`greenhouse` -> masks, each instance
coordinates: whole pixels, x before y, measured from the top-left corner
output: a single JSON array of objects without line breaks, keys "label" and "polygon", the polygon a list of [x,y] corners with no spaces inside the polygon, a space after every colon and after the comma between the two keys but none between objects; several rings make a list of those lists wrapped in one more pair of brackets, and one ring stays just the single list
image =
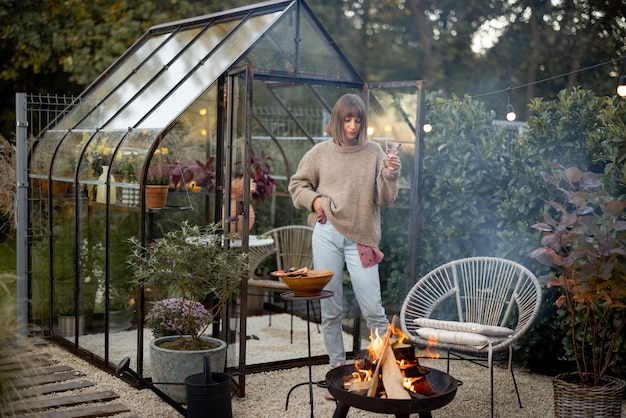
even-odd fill
[{"label": "greenhouse", "polygon": [[[303,0],[272,1],[152,27],[78,97],[54,99],[18,93],[18,142],[29,144],[26,187],[17,194],[25,201],[27,223],[20,223],[24,246],[18,249],[18,277],[28,277],[28,321],[37,331],[50,336],[104,368],[113,369],[124,356],[130,356],[132,368],[149,377],[145,348],[152,337],[143,327],[147,305],[166,296],[161,291],[136,284],[128,270],[127,259],[132,250],[129,239],[136,236],[144,245],[186,222],[194,224],[220,223],[226,234],[237,234],[239,241],[224,244],[238,246],[250,253],[266,231],[281,226],[306,224],[306,214],[294,209],[286,188],[302,156],[313,145],[328,138],[324,132],[333,104],[344,92],[360,93],[368,105],[370,139],[383,143],[388,138],[403,143],[401,191],[393,216],[405,216],[413,242],[419,233],[422,105],[424,84],[420,81],[367,84],[359,75]],[[267,365],[254,359],[246,349],[259,333],[248,319],[260,315],[267,324],[267,313],[284,308],[279,295],[253,295],[244,279],[240,289],[213,325],[211,333],[229,343],[227,366],[245,388],[245,371],[264,369]],[[271,364],[303,364],[305,352],[295,350]],[[360,350],[360,323],[347,325],[353,332],[352,353]],[[415,277],[415,247],[409,250],[407,286]],[[122,339],[133,340],[133,351],[121,352]],[[163,190],[165,201],[159,204],[151,201],[157,189]],[[266,275],[274,266],[259,265],[257,275]],[[324,351],[312,354],[321,358]]]}]

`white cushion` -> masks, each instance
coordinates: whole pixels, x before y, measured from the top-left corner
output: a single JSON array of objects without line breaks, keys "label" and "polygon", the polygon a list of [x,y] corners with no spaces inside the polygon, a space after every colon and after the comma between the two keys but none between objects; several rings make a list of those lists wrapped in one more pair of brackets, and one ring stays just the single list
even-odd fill
[{"label": "white cushion", "polygon": [[431,338],[435,339],[440,343],[446,343],[476,346],[483,347],[489,344],[489,337],[480,334],[456,331],[450,331],[424,327],[416,329],[417,334],[421,337],[427,340]]},{"label": "white cushion", "polygon": [[478,334],[495,337],[507,337],[513,334],[514,330],[506,327],[496,326],[492,326],[469,322],[448,321],[425,318],[416,318],[413,322],[421,327],[425,327],[450,331],[457,331]]}]

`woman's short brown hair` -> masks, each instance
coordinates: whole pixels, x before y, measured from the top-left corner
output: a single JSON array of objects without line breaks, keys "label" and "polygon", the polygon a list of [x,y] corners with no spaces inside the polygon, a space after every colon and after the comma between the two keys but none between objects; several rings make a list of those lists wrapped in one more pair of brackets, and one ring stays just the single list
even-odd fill
[{"label": "woman's short brown hair", "polygon": [[345,94],[338,99],[331,113],[330,119],[325,132],[335,140],[344,143],[343,121],[347,118],[354,117],[361,119],[360,131],[358,137],[358,142],[362,144],[367,140],[367,112],[365,104],[359,95],[353,94]]}]

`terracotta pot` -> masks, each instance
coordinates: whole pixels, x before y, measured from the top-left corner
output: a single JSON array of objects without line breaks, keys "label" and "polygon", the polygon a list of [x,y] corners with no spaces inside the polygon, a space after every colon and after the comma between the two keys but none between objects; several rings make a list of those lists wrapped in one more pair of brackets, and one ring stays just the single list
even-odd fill
[{"label": "terracotta pot", "polygon": [[[236,214],[241,213],[242,203],[244,202],[233,199],[232,198],[230,208],[230,219],[237,217],[235,222],[229,222],[229,234],[237,234],[241,235],[243,228],[243,216]],[[249,231],[251,230],[254,224],[255,218],[255,212],[253,207],[250,203],[249,208]]]},{"label": "terracotta pot", "polygon": [[168,185],[145,185],[145,196],[146,208],[150,208],[155,209],[160,208],[164,208],[166,205],[169,189]]},{"label": "terracotta pot", "polygon": [[[53,195],[65,195],[70,193],[73,186],[73,184],[68,182],[60,181],[56,180],[52,180],[52,191]],[[50,184],[48,179],[40,179],[35,183],[36,187],[38,184],[41,194],[47,194],[49,190],[49,184]]]}]

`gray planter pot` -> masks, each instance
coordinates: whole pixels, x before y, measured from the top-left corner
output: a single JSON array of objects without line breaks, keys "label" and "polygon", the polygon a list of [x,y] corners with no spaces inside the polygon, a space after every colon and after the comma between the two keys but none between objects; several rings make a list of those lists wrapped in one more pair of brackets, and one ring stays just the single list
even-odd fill
[{"label": "gray planter pot", "polygon": [[[227,344],[223,341],[212,337],[201,337],[202,339],[216,343],[217,347],[209,350],[187,351],[171,350],[160,347],[159,345],[166,341],[178,339],[178,336],[168,336],[158,338],[150,342],[150,365],[152,382],[161,390],[177,402],[182,403],[186,403],[186,391],[184,383],[186,378],[192,375],[204,372],[204,357],[209,356],[212,369],[216,372],[223,372],[225,368]],[[162,384],[164,383],[177,383],[175,384]]]}]

